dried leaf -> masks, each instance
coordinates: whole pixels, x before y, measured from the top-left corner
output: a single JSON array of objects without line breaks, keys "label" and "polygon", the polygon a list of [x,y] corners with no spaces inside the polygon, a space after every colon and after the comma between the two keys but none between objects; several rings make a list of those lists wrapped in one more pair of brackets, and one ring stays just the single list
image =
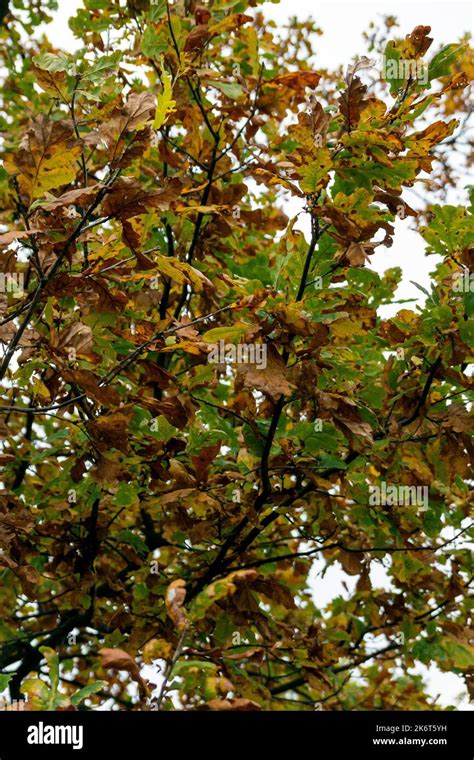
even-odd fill
[{"label": "dried leaf", "polygon": [[18,183],[22,193],[27,199],[28,203],[42,196],[49,190],[57,188],[70,182],[75,178],[78,170],[78,158],[81,152],[81,142],[76,138],[72,122],[64,120],[54,121],[43,115],[36,117],[25,135],[17,152],[5,157],[5,168],[11,174],[17,177]]},{"label": "dried leaf", "polygon": [[228,711],[254,711],[263,709],[257,702],[244,698],[231,698],[229,699],[215,699],[209,700],[206,704],[211,710]]},{"label": "dried leaf", "polygon": [[166,593],[165,602],[168,614],[178,630],[184,630],[187,625],[187,619],[185,611],[183,607],[186,595],[185,581],[181,579],[177,579],[168,586]]},{"label": "dried leaf", "polygon": [[149,694],[149,690],[146,683],[141,676],[139,667],[133,658],[124,650],[116,648],[103,648],[98,651],[101,657],[101,666],[105,669],[110,669],[123,670],[128,672],[133,680],[137,682],[141,698],[146,698]]}]

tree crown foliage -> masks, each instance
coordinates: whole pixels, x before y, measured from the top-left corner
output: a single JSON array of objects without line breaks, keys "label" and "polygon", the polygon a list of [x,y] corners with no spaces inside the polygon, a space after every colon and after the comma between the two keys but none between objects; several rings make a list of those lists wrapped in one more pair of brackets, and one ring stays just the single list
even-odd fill
[{"label": "tree crown foliage", "polygon": [[[334,72],[317,69],[313,47],[320,31],[313,21],[292,20],[280,30],[264,20],[255,0],[158,3],[87,0],[68,23],[83,46],[74,54],[54,48],[38,27],[57,4],[14,1],[4,17],[0,34],[2,59],[0,205],[0,259],[5,287],[0,297],[2,479],[0,499],[0,686],[9,685],[13,698],[27,694],[34,709],[106,704],[125,709],[315,709],[437,709],[414,667],[421,662],[460,674],[471,689],[473,672],[470,523],[470,422],[473,293],[452,283],[467,280],[473,245],[472,198],[463,205],[446,204],[445,190],[456,185],[456,173],[471,160],[468,85],[474,74],[472,50],[465,39],[432,51],[429,26],[401,34],[392,18],[367,33],[367,54],[392,65],[385,81],[364,57]],[[397,225],[414,225],[437,262],[420,304],[398,304],[395,294],[403,272],[395,265],[378,275],[370,258],[391,246]],[[344,593],[323,606],[317,599],[327,570],[336,565],[347,578]],[[164,679],[154,697],[141,665],[159,662]],[[216,345],[241,361],[207,360]],[[284,198],[300,204],[296,218],[286,216]],[[419,64],[427,65],[426,82],[412,73]],[[241,349],[244,345],[260,353],[261,363]],[[372,498],[395,490],[402,498]]]}]

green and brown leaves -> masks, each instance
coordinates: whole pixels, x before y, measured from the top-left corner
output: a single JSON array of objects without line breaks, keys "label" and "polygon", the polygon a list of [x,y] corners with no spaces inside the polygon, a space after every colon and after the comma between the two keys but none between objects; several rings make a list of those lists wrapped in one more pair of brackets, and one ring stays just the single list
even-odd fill
[{"label": "green and brown leaves", "polygon": [[348,67],[345,79],[346,88],[339,97],[339,105],[340,111],[344,118],[347,128],[349,132],[357,125],[362,111],[368,105],[367,88],[356,74],[361,70],[372,67],[374,62],[369,59],[365,56]]},{"label": "green and brown leaves", "polygon": [[[0,417],[2,482],[0,515],[0,686],[21,686],[34,709],[102,708],[224,711],[298,709],[425,710],[435,706],[421,678],[405,678],[421,661],[464,676],[470,689],[472,609],[467,594],[472,577],[472,378],[472,202],[465,204],[457,173],[473,162],[467,85],[474,75],[472,51],[467,43],[447,45],[425,62],[431,38],[425,25],[400,40],[385,41],[395,21],[371,30],[370,55],[386,57],[381,80],[365,56],[350,65],[341,84],[344,50],[336,70],[316,70],[317,24],[297,18],[279,30],[244,4],[134,3],[85,2],[69,23],[81,45],[74,55],[56,50],[34,29],[43,9],[20,11],[32,38],[26,42],[15,13],[0,43],[9,47],[0,73],[5,169],[0,169],[0,341],[2,345]],[[413,266],[432,253],[438,254],[428,282],[399,266],[398,241],[413,240]],[[160,668],[160,695],[152,699],[141,665]],[[415,75],[428,62],[426,82]],[[445,204],[445,189],[459,196]]]},{"label": "green and brown leaves", "polygon": [[36,117],[24,136],[17,151],[10,153],[5,159],[5,167],[10,174],[17,179],[20,190],[28,205],[38,198],[44,196],[47,191],[59,188],[70,183],[76,176],[78,169],[77,161],[81,151],[81,143],[75,136],[72,122],[63,120],[55,121],[41,115]]}]

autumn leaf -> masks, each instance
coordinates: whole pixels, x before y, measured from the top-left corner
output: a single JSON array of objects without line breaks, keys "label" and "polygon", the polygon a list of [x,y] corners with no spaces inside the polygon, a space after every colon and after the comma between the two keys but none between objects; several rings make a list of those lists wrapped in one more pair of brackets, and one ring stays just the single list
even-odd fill
[{"label": "autumn leaf", "polygon": [[260,390],[275,401],[278,401],[282,396],[291,394],[293,390],[294,386],[290,380],[288,371],[283,361],[277,352],[271,347],[269,347],[267,358],[267,364],[265,368],[259,368],[255,365],[241,365],[238,370],[238,382],[245,387]]},{"label": "autumn leaf", "polygon": [[339,105],[341,114],[344,116],[347,127],[349,131],[356,125],[359,120],[362,111],[367,104],[367,88],[356,74],[359,70],[370,68],[374,65],[372,61],[364,56],[355,63],[347,68],[345,80],[346,84],[346,88],[339,97]]},{"label": "autumn leaf", "polygon": [[273,84],[284,87],[297,90],[303,90],[307,87],[314,89],[321,79],[321,75],[315,72],[309,71],[298,71],[294,72],[290,72],[278,76],[271,80]]},{"label": "autumn leaf", "polygon": [[[339,54],[323,70],[317,66],[322,29],[299,13],[287,24],[275,24],[254,0],[227,3],[89,2],[74,12],[48,3],[11,3],[0,34],[7,50],[1,66],[0,269],[0,571],[0,686],[26,695],[32,710],[214,711],[349,711],[421,713],[464,705],[436,701],[427,679],[405,676],[423,665],[450,672],[467,700],[472,691],[472,504],[473,298],[472,271],[474,191],[461,181],[473,164],[469,84],[474,76],[472,45],[459,20],[458,39],[441,45],[425,19],[408,36],[391,16],[370,25],[358,58],[348,62],[344,13],[325,42]],[[49,34],[48,17],[68,25],[77,43],[72,53]],[[141,662],[159,672],[158,683],[144,682]],[[380,73],[367,57],[381,59]]]},{"label": "autumn leaf", "polygon": [[185,581],[181,579],[177,579],[168,586],[165,598],[167,613],[179,631],[186,628],[188,624],[187,616],[183,607],[186,596],[186,586]]},{"label": "autumn leaf", "polygon": [[101,657],[101,666],[105,669],[110,669],[123,670],[128,672],[133,680],[137,682],[142,700],[149,695],[149,690],[146,683],[140,673],[139,667],[133,658],[128,653],[121,649],[115,648],[103,648],[98,651]]},{"label": "autumn leaf", "polygon": [[166,210],[177,197],[181,188],[179,180],[171,181],[162,189],[150,191],[144,190],[140,183],[135,178],[121,178],[115,184],[113,189],[107,196],[102,206],[103,213],[112,217],[116,216],[123,220],[143,214],[152,209]]},{"label": "autumn leaf", "polygon": [[70,205],[76,205],[83,208],[92,203],[101,187],[99,183],[90,185],[86,188],[80,188],[68,191],[64,193],[54,200],[42,204],[43,208],[54,211],[59,208]]},{"label": "autumn leaf", "polygon": [[163,70],[162,74],[163,90],[162,94],[158,96],[158,102],[153,123],[153,127],[156,129],[160,129],[166,121],[168,116],[175,108],[176,104],[172,97],[172,78],[170,74]]},{"label": "autumn leaf", "polygon": [[196,268],[184,262],[182,262],[173,257],[166,257],[158,255],[155,260],[157,270],[162,274],[181,284],[188,283],[193,285],[197,292],[201,292],[204,289],[214,289],[210,280]]},{"label": "autumn leaf", "polygon": [[78,169],[77,160],[81,151],[80,141],[75,136],[72,123],[66,120],[52,121],[42,114],[34,119],[32,125],[27,131],[17,152],[9,154],[5,160],[5,168],[11,175],[16,176],[22,192],[29,203],[36,199],[41,197],[48,191],[66,185],[74,179]]},{"label": "autumn leaf", "polygon": [[33,230],[12,230],[8,232],[4,233],[0,235],[0,246],[8,246],[13,242],[30,236],[39,232],[39,230]]},{"label": "autumn leaf", "polygon": [[75,322],[59,334],[58,339],[58,347],[67,351],[72,348],[78,353],[86,354],[92,352],[93,342],[93,334],[90,327],[80,322]]},{"label": "autumn leaf", "polygon": [[261,710],[261,706],[257,702],[243,698],[233,698],[229,699],[215,699],[209,700],[206,704],[209,709],[221,711],[235,711],[239,712],[244,711],[248,711]]}]

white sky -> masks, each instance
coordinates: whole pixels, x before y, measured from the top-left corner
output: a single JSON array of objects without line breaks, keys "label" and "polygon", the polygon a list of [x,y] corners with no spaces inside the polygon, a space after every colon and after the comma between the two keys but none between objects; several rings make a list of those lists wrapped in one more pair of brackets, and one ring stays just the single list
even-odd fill
[{"label": "white sky", "polygon": [[[444,44],[455,42],[467,31],[474,35],[474,4],[470,2],[432,2],[428,0],[408,0],[395,2],[384,0],[341,2],[334,0],[315,3],[308,0],[281,0],[278,6],[268,1],[257,8],[267,17],[281,23],[294,14],[300,19],[312,16],[324,33],[316,42],[316,68],[334,68],[341,64],[348,65],[354,56],[360,56],[366,52],[362,33],[368,30],[369,23],[386,14],[396,16],[400,27],[393,31],[403,37],[419,24],[432,26],[433,51]],[[414,280],[425,286],[429,286],[429,272],[433,270],[437,259],[433,256],[425,258],[423,254],[423,240],[409,228],[409,220],[397,220],[393,248],[380,248],[371,259],[371,267],[380,273],[393,266],[400,266],[404,274],[397,296],[401,298],[419,298],[420,293],[409,281]],[[462,679],[453,674],[443,673],[434,667],[427,669],[422,666],[416,670],[423,673],[429,685],[429,692],[434,696],[440,694],[439,704],[448,706],[461,694],[467,695]],[[70,52],[80,46],[67,25],[67,20],[82,3],[78,0],[67,0],[45,31],[53,44]],[[323,606],[337,595],[348,595],[341,582],[351,585],[350,580],[333,565],[323,580],[313,572],[311,585],[315,603]],[[387,584],[388,578],[380,566],[376,566],[371,579],[378,585]],[[284,209],[290,216],[300,210],[301,202],[296,199]],[[474,705],[464,696],[459,708],[474,711]],[[147,676],[157,681],[156,671],[146,667]],[[400,307],[395,306],[384,312],[384,316],[393,315]],[[407,201],[416,208],[416,200],[406,194]],[[314,570],[321,569],[316,562]]]}]

